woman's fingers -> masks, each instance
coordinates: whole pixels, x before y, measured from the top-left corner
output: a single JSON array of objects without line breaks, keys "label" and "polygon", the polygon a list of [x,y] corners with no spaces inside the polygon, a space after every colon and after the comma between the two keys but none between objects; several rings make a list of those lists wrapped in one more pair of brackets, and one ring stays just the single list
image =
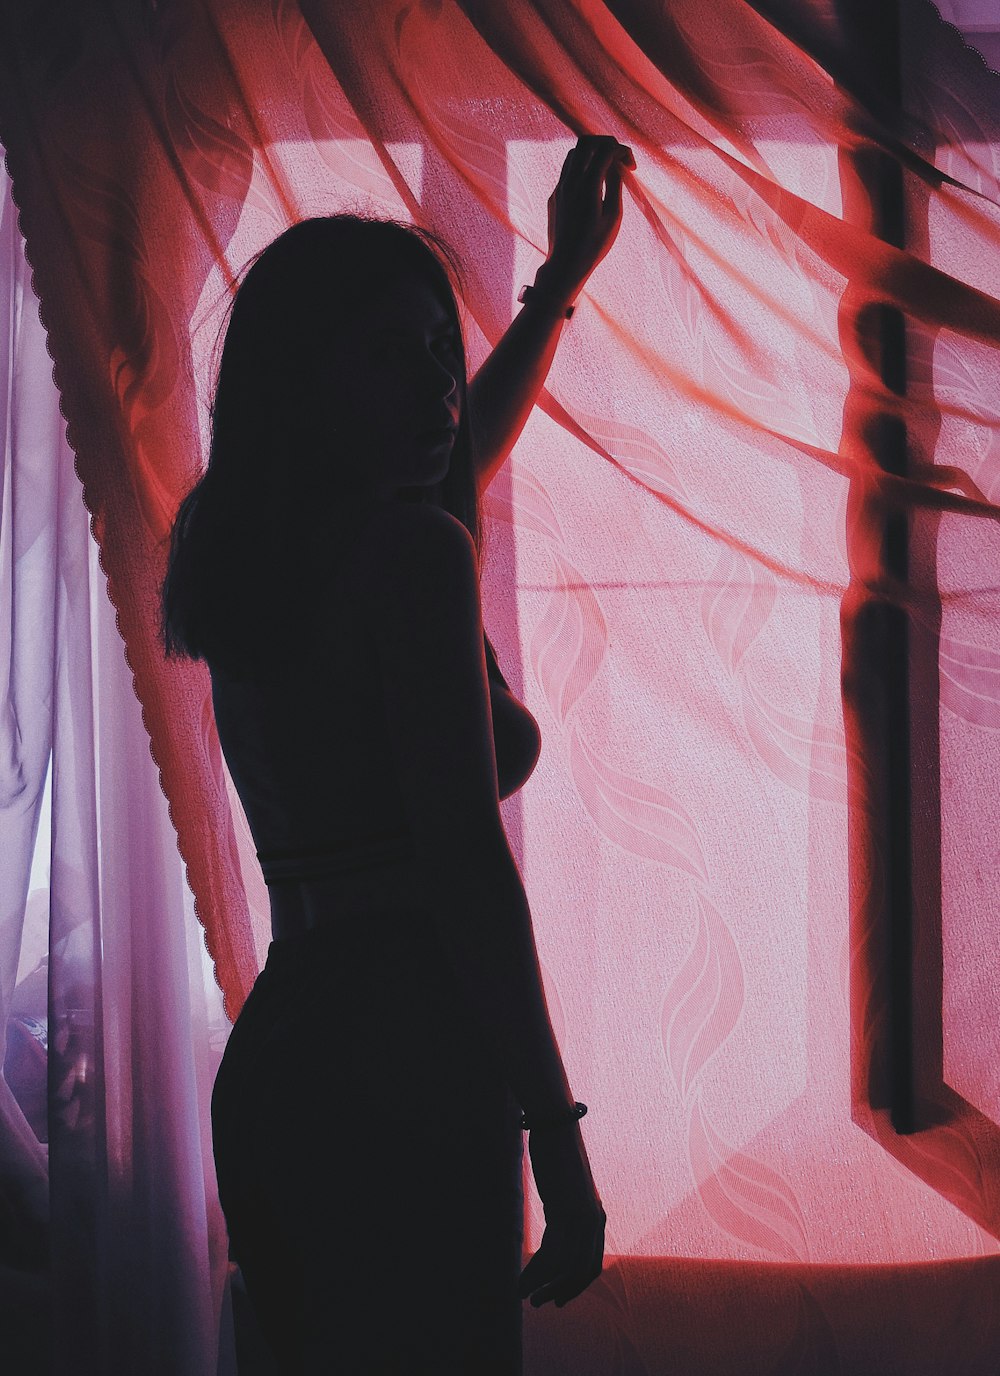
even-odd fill
[{"label": "woman's fingers", "polygon": [[589,1243],[583,1247],[561,1246],[551,1250],[547,1249],[544,1235],[539,1249],[524,1267],[518,1286],[518,1296],[523,1299],[529,1296],[532,1307],[537,1308],[550,1301],[561,1307],[580,1294],[602,1273],[604,1250],[604,1221]]},{"label": "woman's fingers", "polygon": [[569,168],[569,179],[574,182],[585,202],[592,210],[597,209],[604,217],[614,217],[620,205],[623,175],[626,168],[634,168],[635,160],[630,150],[613,138],[601,139],[591,151],[586,161],[575,163]]},{"label": "woman's fingers", "polygon": [[560,272],[573,290],[578,290],[609,250],[617,234],[622,216],[622,182],[624,171],[636,167],[632,150],[611,135],[582,135],[566,155],[558,183],[547,202],[548,260],[559,265]]},{"label": "woman's fingers", "polygon": [[[570,1267],[564,1259],[557,1262],[546,1257],[545,1264],[539,1266],[529,1275],[526,1267],[519,1286],[519,1294],[522,1299],[530,1296],[531,1305],[536,1308],[552,1299],[553,1293],[559,1290],[569,1282],[572,1276],[579,1274],[579,1266]],[[541,1249],[532,1257],[532,1262],[542,1256]]]},{"label": "woman's fingers", "polygon": [[631,149],[610,135],[581,135],[575,145],[568,152],[563,163],[563,176],[603,176],[607,168],[615,161],[620,161],[631,169],[635,169],[635,160]]},{"label": "woman's fingers", "polygon": [[579,138],[577,146],[581,150],[580,169],[584,173],[592,171],[594,165],[613,155],[613,151],[618,141],[611,136],[594,136],[586,135]]},{"label": "woman's fingers", "polygon": [[620,194],[623,174],[621,161],[615,158],[607,168],[604,178],[605,192],[601,210],[603,215],[607,216],[616,214],[619,210],[621,205]]},{"label": "woman's fingers", "polygon": [[561,1307],[581,1294],[601,1275],[603,1267],[596,1270],[579,1271],[561,1274],[554,1280],[531,1295],[531,1305],[537,1308],[550,1301],[554,1302],[556,1307]]}]

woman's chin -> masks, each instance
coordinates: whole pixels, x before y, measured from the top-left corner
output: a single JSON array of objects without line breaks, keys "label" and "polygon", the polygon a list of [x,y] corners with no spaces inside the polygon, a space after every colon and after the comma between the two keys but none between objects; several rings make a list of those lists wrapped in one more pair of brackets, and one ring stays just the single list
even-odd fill
[{"label": "woman's chin", "polygon": [[431,486],[441,482],[447,475],[450,465],[450,452],[443,452],[427,458],[420,464],[415,474],[411,473],[408,482],[422,486]]}]

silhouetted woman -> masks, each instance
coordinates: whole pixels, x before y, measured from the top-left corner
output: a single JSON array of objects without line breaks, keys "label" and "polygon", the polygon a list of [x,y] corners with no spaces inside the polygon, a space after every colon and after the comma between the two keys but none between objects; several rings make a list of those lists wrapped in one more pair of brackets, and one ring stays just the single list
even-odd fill
[{"label": "silhouetted woman", "polygon": [[[569,154],[549,204],[549,255],[512,326],[469,387],[453,281],[462,288],[454,256],[437,237],[397,222],[336,215],[294,225],[254,259],[232,304],[214,397],[210,465],[177,514],[162,597],[165,650],[208,661],[218,733],[269,887],[273,939],[263,968],[232,1031],[212,1095],[214,1151],[230,1242],[256,1316],[282,1373],[400,1376],[486,1376],[521,1372],[521,1301],[566,1303],[602,1272],[605,1219],[544,1000],[528,905],[497,806],[531,774],[541,745],[535,720],[510,694],[482,628],[479,582],[480,495],[519,435],[548,369],[567,308],[618,232],[627,149],[610,138],[584,137]],[[522,1110],[529,1126],[529,1156],[547,1220],[541,1246],[523,1271]]]}]

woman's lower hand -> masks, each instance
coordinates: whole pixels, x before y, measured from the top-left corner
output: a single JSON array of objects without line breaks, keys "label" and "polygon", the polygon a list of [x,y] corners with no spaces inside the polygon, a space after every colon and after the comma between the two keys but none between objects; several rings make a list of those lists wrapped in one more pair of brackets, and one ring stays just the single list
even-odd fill
[{"label": "woman's lower hand", "polygon": [[540,1246],[522,1271],[517,1293],[521,1299],[529,1297],[533,1307],[537,1308],[550,1301],[561,1307],[580,1294],[602,1273],[606,1216],[600,1205],[598,1213],[556,1220],[546,1224]]},{"label": "woman's lower hand", "polygon": [[561,1127],[540,1129],[529,1134],[529,1151],[534,1179],[543,1205],[546,1222],[540,1246],[523,1269],[517,1290],[520,1299],[530,1297],[533,1308],[552,1300],[559,1308],[580,1294],[602,1273],[606,1216],[595,1187],[578,1123]]}]

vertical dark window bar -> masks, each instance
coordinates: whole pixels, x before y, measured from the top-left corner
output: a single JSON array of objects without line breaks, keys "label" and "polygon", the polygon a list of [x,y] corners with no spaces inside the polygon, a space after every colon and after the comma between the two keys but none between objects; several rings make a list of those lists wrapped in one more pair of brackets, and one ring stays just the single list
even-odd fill
[{"label": "vertical dark window bar", "polygon": [[[913,879],[911,857],[911,759],[908,613],[904,607],[882,603],[885,632],[880,666],[887,706],[888,900],[887,911],[889,1014],[889,1108],[894,1129],[909,1134],[917,1128],[914,1086],[913,967]],[[875,179],[871,189],[875,229],[880,238],[898,248],[905,247],[905,219],[902,168],[895,158],[881,153],[874,162]],[[888,103],[898,108],[902,97],[898,0],[886,0],[869,11],[874,17],[871,49]],[[903,313],[896,307],[881,307],[881,374],[883,383],[899,397],[906,393],[906,329]],[[883,560],[887,572],[903,584],[909,577],[909,535],[907,510],[896,508],[887,513],[884,526]],[[877,458],[884,470],[903,477],[908,471],[908,445],[904,421],[886,416],[877,433]]]},{"label": "vertical dark window bar", "polygon": [[[863,949],[867,959],[852,973],[856,1039],[862,1046],[863,1092],[872,1108],[887,1108],[896,1133],[912,1133],[917,1127],[913,1044],[913,912],[911,838],[911,763],[908,611],[879,595],[879,584],[905,583],[909,575],[909,532],[907,512],[880,501],[877,486],[859,476],[850,484],[848,544],[853,583],[843,605],[845,714],[854,758],[851,790],[853,950]],[[904,477],[909,467],[906,423],[891,409],[865,399],[864,373],[875,370],[887,390],[902,398],[907,386],[906,326],[902,311],[887,302],[872,304],[848,285],[840,321],[857,386],[848,400],[845,416],[846,439],[885,472]],[[837,9],[852,55],[857,94],[890,118],[900,106],[902,84],[898,0],[838,0]],[[840,153],[846,217],[866,220],[869,232],[898,248],[906,246],[902,168],[894,157],[871,145]]]}]

